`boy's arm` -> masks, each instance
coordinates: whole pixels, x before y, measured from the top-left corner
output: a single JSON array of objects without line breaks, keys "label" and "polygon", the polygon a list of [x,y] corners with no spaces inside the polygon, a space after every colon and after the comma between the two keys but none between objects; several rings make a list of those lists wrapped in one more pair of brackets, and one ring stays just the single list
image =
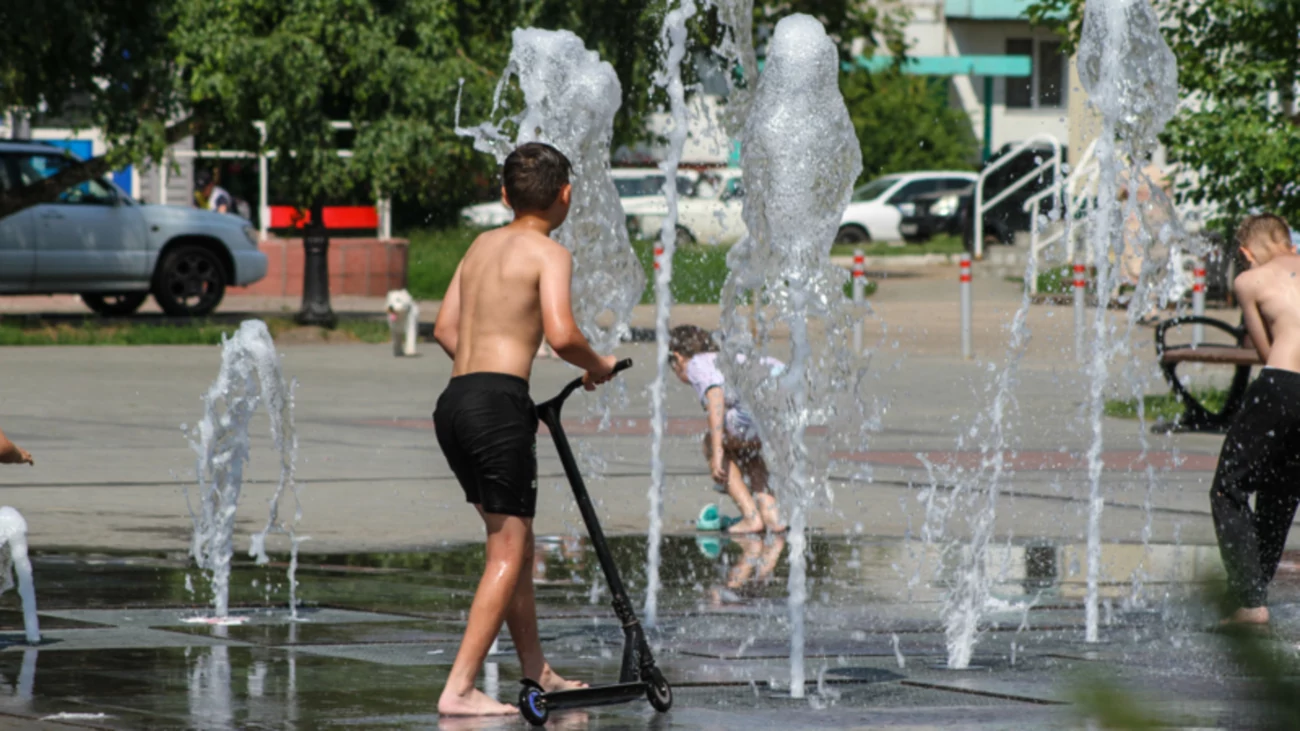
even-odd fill
[{"label": "boy's arm", "polygon": [[589,387],[608,380],[616,360],[613,356],[601,356],[594,351],[580,330],[573,316],[571,298],[572,261],[570,253],[559,244],[546,247],[543,256],[543,263],[539,281],[539,292],[543,329],[546,340],[556,354],[566,361],[587,371],[586,383]]},{"label": "boy's arm", "polygon": [[705,394],[710,446],[710,471],[715,482],[726,485],[727,476],[723,468],[723,454],[725,406],[724,394],[721,387],[712,387]]},{"label": "boy's arm", "polygon": [[458,342],[461,304],[460,282],[462,266],[458,265],[440,307],[434,326],[434,338],[451,359],[455,359]]},{"label": "boy's arm", "polygon": [[1258,288],[1260,284],[1257,276],[1250,276],[1254,272],[1245,272],[1237,278],[1234,284],[1234,289],[1239,303],[1242,309],[1247,331],[1262,361],[1267,363],[1271,348],[1271,340],[1258,303]]}]

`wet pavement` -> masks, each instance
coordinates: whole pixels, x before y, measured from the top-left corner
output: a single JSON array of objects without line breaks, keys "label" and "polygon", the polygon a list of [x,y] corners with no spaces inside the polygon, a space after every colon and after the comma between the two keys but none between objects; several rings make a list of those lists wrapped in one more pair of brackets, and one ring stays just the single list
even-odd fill
[{"label": "wet pavement", "polygon": [[[1145,584],[1107,584],[1101,643],[1083,643],[1081,546],[1040,542],[1002,544],[988,559],[1000,577],[971,670],[947,671],[939,608],[946,575],[928,582],[916,567],[939,557],[916,541],[815,536],[811,542],[807,698],[790,698],[785,586],[787,552],[780,538],[733,539],[705,534],[666,539],[660,624],[649,632],[660,666],[676,689],[675,709],[661,716],[644,703],[554,714],[551,729],[1021,728],[1078,728],[1086,724],[1077,697],[1099,675],[1120,684],[1141,708],[1181,727],[1244,728],[1260,721],[1262,691],[1231,662],[1197,596],[1212,574],[1202,546],[1108,544],[1107,562],[1140,558]],[[25,645],[14,592],[0,596],[0,728],[214,729],[419,728],[468,729],[525,728],[522,719],[438,719],[435,701],[456,650],[482,557],[482,546],[468,544],[428,552],[307,556],[299,570],[299,617],[290,618],[284,565],[237,564],[231,581],[233,614],[246,623],[218,627],[185,621],[206,614],[206,582],[180,555],[36,554],[34,560],[43,636],[40,646]],[[543,645],[560,673],[597,682],[616,677],[622,641],[589,545],[577,538],[550,536],[539,539],[535,571]],[[1291,662],[1300,632],[1300,573],[1288,561],[1273,593],[1279,622],[1270,644]],[[505,634],[479,681],[484,690],[509,701],[518,694],[518,664]],[[642,596],[644,536],[625,536],[613,539],[615,557],[636,598]]]}]

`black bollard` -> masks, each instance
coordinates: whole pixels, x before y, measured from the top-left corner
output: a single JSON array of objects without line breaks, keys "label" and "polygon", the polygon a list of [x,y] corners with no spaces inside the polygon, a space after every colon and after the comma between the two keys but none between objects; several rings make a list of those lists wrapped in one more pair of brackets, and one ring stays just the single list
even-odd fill
[{"label": "black bollard", "polygon": [[302,307],[295,319],[298,324],[321,326],[332,329],[337,325],[337,317],[330,306],[328,260],[329,237],[323,221],[323,212],[321,204],[313,204],[311,208],[311,221],[306,229],[303,242],[304,250],[304,274]]}]

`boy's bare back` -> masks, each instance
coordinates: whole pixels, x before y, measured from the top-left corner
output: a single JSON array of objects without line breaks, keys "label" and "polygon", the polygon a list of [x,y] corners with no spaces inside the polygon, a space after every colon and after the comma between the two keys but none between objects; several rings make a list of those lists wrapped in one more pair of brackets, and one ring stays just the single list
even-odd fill
[{"label": "boy's bare back", "polygon": [[480,235],[466,253],[451,284],[448,294],[449,303],[460,307],[457,345],[452,375],[480,372],[508,373],[528,380],[533,360],[544,333],[542,300],[544,291],[556,300],[554,291],[557,278],[565,288],[563,307],[568,311],[567,290],[572,267],[568,250],[539,232],[507,226]]},{"label": "boy's bare back", "polygon": [[1300,256],[1285,255],[1273,258],[1266,263],[1245,271],[1237,277],[1234,286],[1245,316],[1247,328],[1266,365],[1270,367],[1300,372]]}]

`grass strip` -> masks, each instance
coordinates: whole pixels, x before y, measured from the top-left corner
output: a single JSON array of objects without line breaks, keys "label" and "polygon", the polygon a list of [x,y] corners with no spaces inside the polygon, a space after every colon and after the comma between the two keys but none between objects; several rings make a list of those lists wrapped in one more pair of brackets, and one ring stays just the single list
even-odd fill
[{"label": "grass strip", "polygon": [[[239,324],[205,322],[181,325],[112,322],[107,325],[90,317],[79,322],[41,323],[30,325],[14,319],[0,320],[0,346],[92,345],[214,345],[238,329]],[[305,341],[383,343],[391,338],[388,323],[381,320],[342,320],[334,331],[311,327],[305,328],[286,318],[273,318],[265,321],[273,337],[278,338],[285,333],[310,331],[311,337],[299,339]]]},{"label": "grass strip", "polygon": [[[467,227],[438,230],[422,230],[406,233],[410,246],[408,264],[408,291],[417,299],[442,300],[461,259],[481,230]],[[671,289],[675,304],[717,304],[728,272],[726,258],[730,247],[720,246],[693,245],[680,247],[675,253]],[[631,243],[646,276],[646,284],[642,294],[641,304],[654,303],[653,271],[653,251],[656,241],[638,240]],[[876,283],[868,282],[866,289],[868,295],[875,291]],[[912,246],[901,253],[915,253]],[[953,238],[959,248],[961,240]],[[846,296],[852,290],[846,286]]]},{"label": "grass strip", "polygon": [[[1172,421],[1183,413],[1184,407],[1172,393],[1143,396],[1145,417],[1150,421]],[[1137,419],[1137,401],[1132,397],[1127,399],[1108,399],[1104,405],[1104,412],[1106,416],[1117,418]],[[1208,409],[1215,412],[1221,410],[1226,400],[1227,390],[1214,388],[1192,389],[1193,396]]]}]

